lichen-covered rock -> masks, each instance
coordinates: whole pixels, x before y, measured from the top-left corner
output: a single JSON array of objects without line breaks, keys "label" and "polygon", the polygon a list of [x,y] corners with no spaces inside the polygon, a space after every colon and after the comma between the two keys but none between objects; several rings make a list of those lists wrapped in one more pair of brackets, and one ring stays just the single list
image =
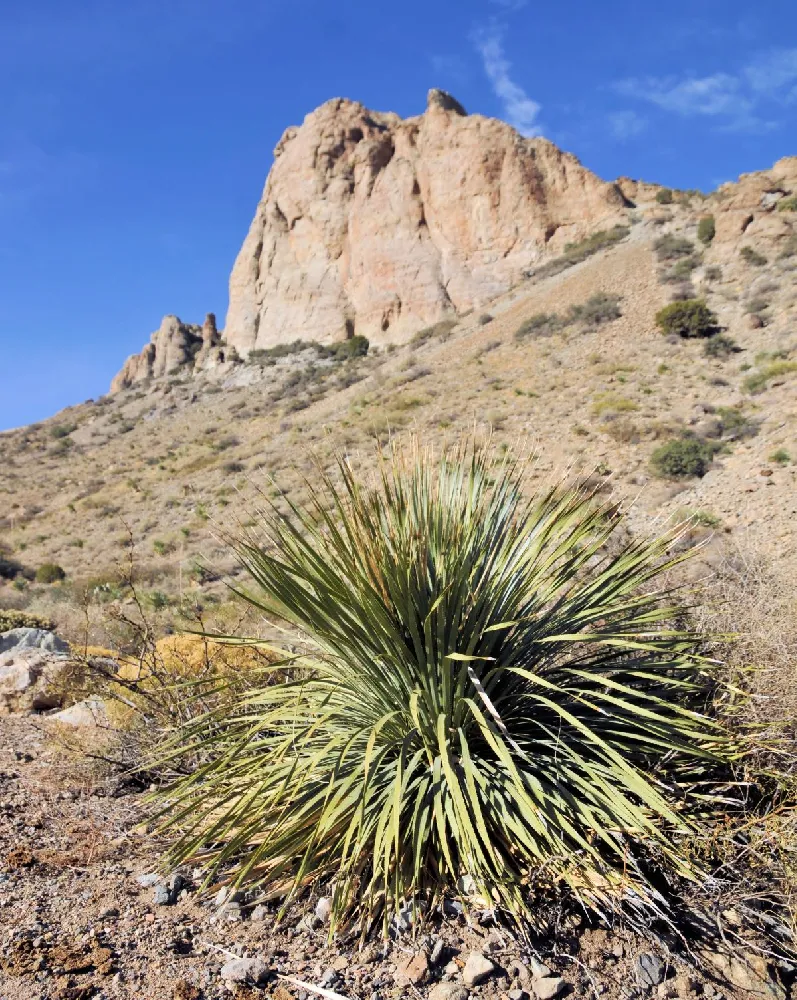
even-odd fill
[{"label": "lichen-covered rock", "polygon": [[626,200],[617,186],[604,182],[545,139],[526,139],[505,122],[469,114],[449,95],[432,90],[425,114],[403,120],[393,113],[376,113],[353,101],[335,98],[308,115],[301,127],[288,128],[275,149],[275,159],[252,225],[232,271],[225,339],[242,354],[299,338],[330,342],[358,333],[377,344],[404,341],[423,326],[483,304],[516,283],[549,243],[557,247],[625,218]]}]

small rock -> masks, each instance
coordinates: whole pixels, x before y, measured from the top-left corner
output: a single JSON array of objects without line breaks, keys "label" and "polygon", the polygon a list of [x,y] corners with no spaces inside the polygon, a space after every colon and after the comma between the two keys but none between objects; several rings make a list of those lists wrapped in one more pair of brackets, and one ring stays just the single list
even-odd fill
[{"label": "small rock", "polygon": [[339,977],[338,973],[334,968],[330,967],[324,971],[321,977],[320,985],[323,987],[328,988],[335,985]]},{"label": "small rock", "polygon": [[519,988],[515,988],[510,990],[507,995],[509,1000],[523,1000],[527,995],[523,989]]},{"label": "small rock", "polygon": [[472,987],[484,982],[495,971],[496,967],[493,962],[480,953],[476,952],[470,952],[463,971],[463,981],[466,987]]},{"label": "small rock", "polygon": [[240,958],[231,960],[221,967],[220,974],[222,979],[227,982],[238,983],[251,983],[257,985],[265,982],[269,974],[269,968],[263,960],[258,958]]},{"label": "small rock", "polygon": [[332,901],[330,897],[321,897],[317,902],[315,909],[315,916],[323,923],[327,923],[330,918],[332,910]]},{"label": "small rock", "polygon": [[243,922],[243,913],[239,903],[232,902],[225,905],[222,911],[222,917],[225,922],[232,923]]},{"label": "small rock", "polygon": [[347,970],[351,964],[351,960],[347,957],[343,955],[339,955],[332,963],[332,968],[337,972],[343,972]]},{"label": "small rock", "polygon": [[428,1000],[467,1000],[468,996],[468,991],[461,984],[449,982],[441,982],[434,985],[428,993]]},{"label": "small rock", "polygon": [[162,906],[170,905],[172,901],[172,895],[167,883],[161,883],[156,885],[153,892],[153,905]]},{"label": "small rock", "polygon": [[429,962],[432,966],[437,965],[442,955],[444,947],[444,942],[442,938],[438,937],[435,941],[429,957]]},{"label": "small rock", "polygon": [[427,955],[425,951],[421,950],[399,962],[395,978],[396,983],[401,986],[422,984],[428,976],[429,970],[429,964]]},{"label": "small rock", "polygon": [[258,904],[251,912],[251,919],[254,921],[264,921],[268,916],[268,908],[262,904]]},{"label": "small rock", "polygon": [[637,980],[641,986],[649,988],[656,986],[663,981],[665,973],[665,964],[657,955],[650,953],[643,953],[637,957],[634,967]]},{"label": "small rock", "polygon": [[536,979],[548,977],[553,975],[552,970],[545,964],[532,957],[528,960],[532,978]]},{"label": "small rock", "polygon": [[561,994],[567,985],[561,977],[555,976],[532,980],[531,988],[533,995],[539,1000],[551,1000]]},{"label": "small rock", "polygon": [[139,885],[145,888],[148,888],[153,886],[159,882],[161,877],[158,873],[147,873],[137,876],[136,880]]},{"label": "small rock", "polygon": [[459,971],[459,967],[455,961],[451,960],[446,965],[444,968],[444,973],[447,977],[452,978],[458,975]]}]

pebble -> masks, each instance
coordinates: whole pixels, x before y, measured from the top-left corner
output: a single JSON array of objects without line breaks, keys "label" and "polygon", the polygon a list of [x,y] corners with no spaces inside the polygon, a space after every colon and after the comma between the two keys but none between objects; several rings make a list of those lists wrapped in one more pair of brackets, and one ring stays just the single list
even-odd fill
[{"label": "pebble", "polygon": [[432,966],[437,965],[442,955],[444,947],[444,942],[442,938],[438,937],[433,946],[429,957],[429,961]]},{"label": "pebble", "polygon": [[320,897],[316,904],[315,911],[315,917],[323,923],[327,923],[330,918],[332,910],[332,901],[330,897]]},{"label": "pebble", "polygon": [[230,960],[222,966],[220,974],[222,979],[228,982],[261,984],[268,978],[269,968],[263,960],[258,958],[241,958]]},{"label": "pebble", "polygon": [[441,982],[434,985],[428,993],[428,1000],[467,1000],[468,996],[468,991],[461,984],[449,982]]},{"label": "pebble", "polygon": [[657,985],[663,981],[665,973],[665,966],[663,961],[655,954],[646,952],[639,955],[634,964],[635,971],[637,980],[641,986],[651,988]]},{"label": "pebble", "polygon": [[561,977],[555,976],[532,980],[531,987],[532,991],[537,1000],[552,1000],[559,995],[566,989],[567,985]]},{"label": "pebble", "polygon": [[463,972],[463,981],[466,987],[473,987],[485,981],[495,971],[496,967],[493,962],[478,952],[471,952],[468,957]]}]

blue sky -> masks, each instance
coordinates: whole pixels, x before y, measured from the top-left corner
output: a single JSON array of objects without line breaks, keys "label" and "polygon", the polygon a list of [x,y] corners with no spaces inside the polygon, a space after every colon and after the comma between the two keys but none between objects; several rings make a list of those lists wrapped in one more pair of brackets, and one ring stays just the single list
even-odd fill
[{"label": "blue sky", "polygon": [[23,0],[3,0],[0,14],[0,428],[44,418],[63,406],[102,394],[127,355],[141,348],[167,311],[200,322],[207,310],[226,315],[228,273],[255,209],[276,142],[284,129],[331,96],[349,96],[374,108],[408,115],[421,112],[431,85],[450,90],[471,111],[505,118],[529,135],[541,133],[575,154],[606,179],[625,174],[677,186],[708,188],[797,152],[797,8],[796,0],[770,0],[755,5],[739,0],[671,0],[665,5],[626,0],[543,2],[536,0],[338,0]]}]

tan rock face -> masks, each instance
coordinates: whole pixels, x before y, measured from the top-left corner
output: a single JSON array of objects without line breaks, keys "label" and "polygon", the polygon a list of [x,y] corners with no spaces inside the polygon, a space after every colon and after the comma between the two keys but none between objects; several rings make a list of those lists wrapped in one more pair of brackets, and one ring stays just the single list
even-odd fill
[{"label": "tan rock face", "polygon": [[242,353],[299,338],[329,342],[358,333],[377,343],[404,341],[425,325],[480,305],[510,288],[539,257],[545,245],[561,246],[624,217],[625,198],[616,185],[605,183],[545,139],[525,139],[504,122],[468,114],[451,96],[432,90],[424,115],[403,120],[394,114],[373,113],[358,103],[336,98],[309,114],[300,128],[288,128],[275,149],[275,160],[251,228],[232,271],[225,339]]},{"label": "tan rock face", "polygon": [[711,209],[716,215],[716,243],[762,242],[765,250],[769,244],[774,250],[793,235],[793,212],[778,212],[778,204],[785,197],[797,192],[797,157],[787,157],[777,161],[770,170],[742,175],[737,182],[722,185],[710,200]]}]

